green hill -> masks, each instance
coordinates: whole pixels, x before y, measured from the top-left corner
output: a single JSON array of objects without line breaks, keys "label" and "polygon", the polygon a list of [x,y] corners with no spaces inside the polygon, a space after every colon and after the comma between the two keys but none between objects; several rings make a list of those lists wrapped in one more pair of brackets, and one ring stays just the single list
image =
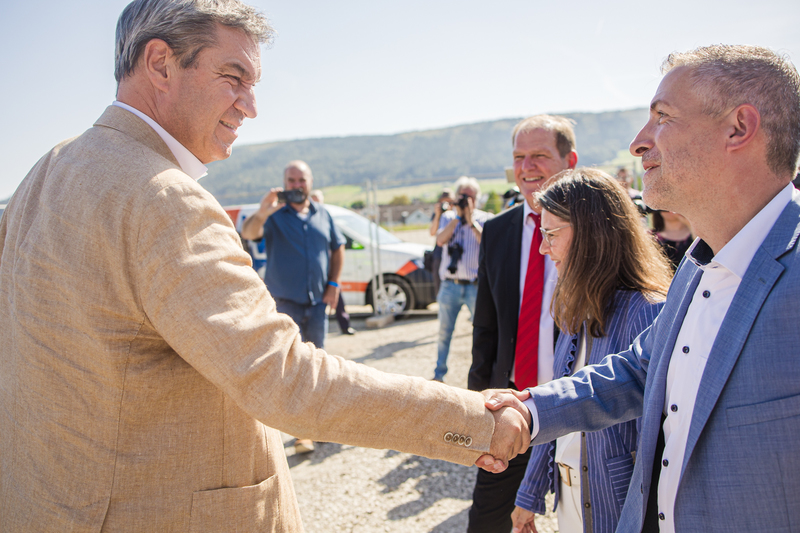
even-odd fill
[{"label": "green hill", "polygon": [[[360,187],[368,180],[375,180],[381,189],[427,183],[452,181],[461,174],[484,178],[503,178],[505,167],[511,164],[511,129],[521,119],[513,118],[446,128],[389,135],[358,136],[298,140],[235,147],[229,159],[209,165],[209,174],[201,183],[223,204],[256,203],[268,188],[282,185],[282,169],[291,159],[304,159],[314,171],[315,187],[324,188],[347,185]],[[562,115],[577,121],[575,126],[580,164],[590,166],[619,160],[619,156],[647,120],[648,109],[642,109],[597,113],[567,113]]]}]

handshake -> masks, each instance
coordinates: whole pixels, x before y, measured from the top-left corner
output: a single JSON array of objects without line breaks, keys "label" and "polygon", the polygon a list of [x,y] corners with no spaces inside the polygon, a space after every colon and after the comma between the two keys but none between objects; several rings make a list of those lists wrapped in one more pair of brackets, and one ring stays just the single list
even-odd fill
[{"label": "handshake", "polygon": [[482,392],[486,401],[485,405],[493,414],[495,422],[489,453],[481,456],[475,464],[479,467],[491,473],[498,473],[504,471],[508,466],[508,461],[527,450],[530,444],[532,419],[530,411],[522,402],[530,397],[529,391],[519,391],[496,389],[490,389]]}]

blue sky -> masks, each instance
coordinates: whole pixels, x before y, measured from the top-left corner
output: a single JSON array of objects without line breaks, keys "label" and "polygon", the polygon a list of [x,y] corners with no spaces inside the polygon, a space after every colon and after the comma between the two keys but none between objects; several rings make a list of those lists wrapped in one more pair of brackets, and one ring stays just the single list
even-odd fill
[{"label": "blue sky", "polygon": [[[270,18],[278,34],[273,46],[262,53],[263,77],[256,90],[260,115],[240,129],[239,144],[314,137],[401,132],[545,112],[618,110],[648,105],[660,79],[659,65],[669,52],[714,43],[759,44],[787,54],[796,64],[800,63],[800,3],[796,0],[675,0],[671,2],[575,1],[546,3],[533,0],[498,0],[491,2],[468,0],[340,0],[334,3],[315,0],[258,0],[253,3]],[[0,100],[7,125],[0,134],[0,199],[10,195],[39,157],[58,142],[85,131],[114,98],[113,55],[115,22],[127,0],[28,0],[24,2],[4,2],[0,10]]]}]

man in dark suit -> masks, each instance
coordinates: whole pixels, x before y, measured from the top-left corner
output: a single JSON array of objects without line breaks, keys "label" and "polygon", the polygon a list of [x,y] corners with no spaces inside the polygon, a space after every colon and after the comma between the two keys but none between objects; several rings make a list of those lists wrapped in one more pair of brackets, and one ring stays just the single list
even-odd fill
[{"label": "man in dark suit", "polygon": [[[549,310],[556,277],[555,268],[549,258],[539,253],[539,208],[534,202],[534,196],[555,173],[575,167],[578,158],[571,121],[562,117],[538,115],[523,120],[515,126],[512,135],[515,181],[526,202],[505,212],[486,223],[480,249],[476,308],[473,325],[473,361],[468,380],[468,388],[479,391],[489,388],[524,388],[549,381],[553,375],[554,324]],[[469,519],[469,533],[510,531],[516,493],[525,472],[529,456],[527,452],[510,461],[507,471],[499,474],[480,472],[477,477]],[[524,333],[518,338],[518,329]]]}]

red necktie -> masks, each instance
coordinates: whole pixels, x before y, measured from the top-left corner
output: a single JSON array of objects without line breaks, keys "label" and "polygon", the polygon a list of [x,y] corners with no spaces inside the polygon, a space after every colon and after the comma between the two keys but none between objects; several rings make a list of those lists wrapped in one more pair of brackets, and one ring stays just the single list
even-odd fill
[{"label": "red necktie", "polygon": [[539,251],[542,238],[540,230],[540,216],[530,213],[535,223],[534,235],[532,239],[518,324],[518,328],[515,352],[515,384],[519,390],[538,385],[538,360],[539,326],[542,304],[544,277],[544,257]]}]

